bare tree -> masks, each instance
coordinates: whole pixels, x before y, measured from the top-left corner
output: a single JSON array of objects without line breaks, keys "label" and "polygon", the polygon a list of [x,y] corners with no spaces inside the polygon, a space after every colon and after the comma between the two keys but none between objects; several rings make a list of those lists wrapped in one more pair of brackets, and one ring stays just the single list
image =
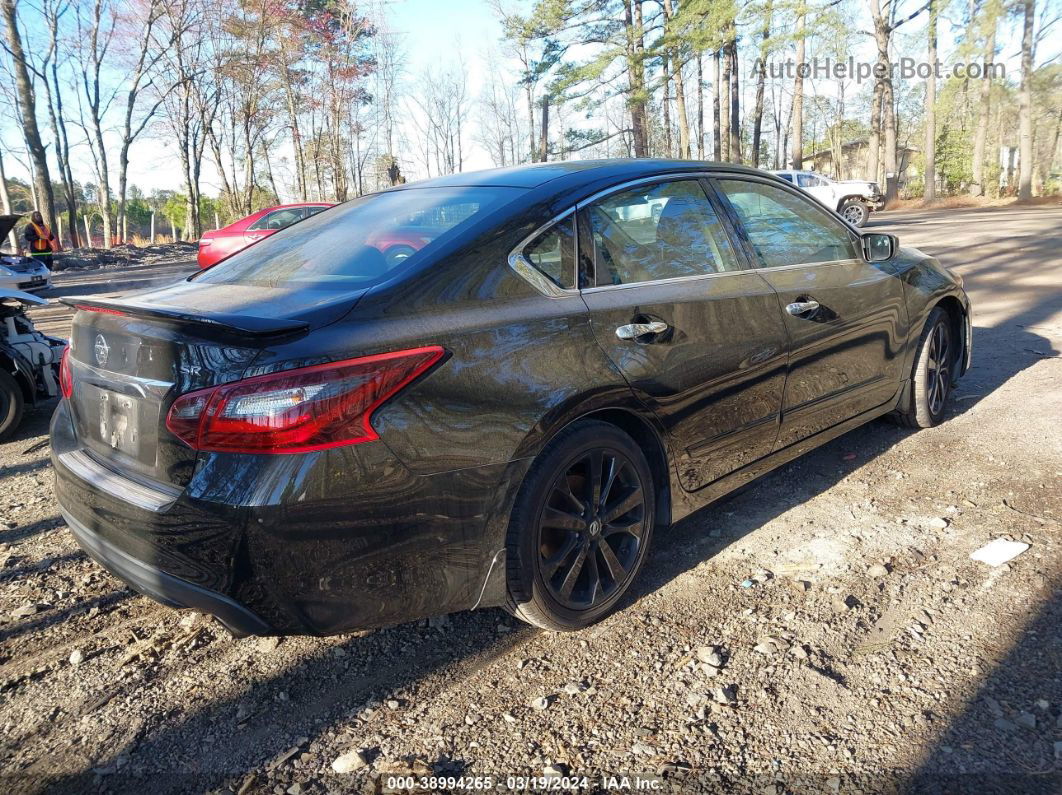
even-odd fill
[{"label": "bare tree", "polygon": [[36,195],[36,202],[46,222],[50,225],[54,224],[55,218],[54,200],[46,152],[36,120],[36,96],[18,25],[17,0],[3,0],[3,15],[6,35],[5,48],[13,63],[20,121],[32,165],[34,190]]},{"label": "bare tree", "polygon": [[79,97],[80,125],[85,131],[94,163],[97,182],[97,201],[102,219],[104,248],[110,248],[113,240],[109,163],[107,149],[104,139],[104,120],[116,95],[116,90],[110,90],[103,85],[103,73],[116,29],[116,15],[113,9],[104,5],[104,0],[93,0],[86,19],[82,18],[80,7],[77,14],[78,53],[82,93]]}]

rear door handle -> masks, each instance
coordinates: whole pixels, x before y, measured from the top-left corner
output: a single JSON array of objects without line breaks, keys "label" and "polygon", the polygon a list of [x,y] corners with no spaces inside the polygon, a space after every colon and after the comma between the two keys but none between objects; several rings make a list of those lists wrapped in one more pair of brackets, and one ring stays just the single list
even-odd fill
[{"label": "rear door handle", "polygon": [[790,303],[785,307],[789,314],[799,317],[812,313],[820,308],[819,301],[811,300]]},{"label": "rear door handle", "polygon": [[622,325],[616,328],[615,333],[618,338],[624,340],[631,340],[649,334],[658,334],[664,332],[669,328],[666,322],[659,321],[654,321],[647,323],[637,323]]}]

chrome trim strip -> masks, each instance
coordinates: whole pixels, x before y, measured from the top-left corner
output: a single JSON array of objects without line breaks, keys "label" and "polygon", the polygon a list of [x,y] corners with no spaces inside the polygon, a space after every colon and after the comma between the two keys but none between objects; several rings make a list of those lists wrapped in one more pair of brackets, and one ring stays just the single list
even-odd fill
[{"label": "chrome trim strip", "polygon": [[117,385],[129,387],[140,393],[142,397],[146,397],[150,394],[156,397],[161,397],[173,386],[172,382],[150,379],[97,368],[83,361],[75,359],[71,355],[70,362],[73,369],[87,371],[90,382],[97,386],[113,389]]},{"label": "chrome trim strip", "polygon": [[701,179],[709,177],[711,172],[707,171],[667,173],[640,178],[606,188],[584,199],[577,203],[576,209],[581,209],[588,204],[610,194],[643,184],[659,182],[666,182],[692,178]]},{"label": "chrome trim strip", "polygon": [[[560,298],[579,295],[578,289],[567,289],[559,287],[523,257],[523,250],[537,237],[552,226],[558,223],[574,213],[577,208],[573,206],[549,220],[523,239],[517,245],[510,253],[508,257],[508,264],[517,274],[542,294],[550,298]],[[573,275],[573,283],[578,284],[578,253],[577,248],[573,264],[575,271]],[[576,233],[576,247],[578,242]]]},{"label": "chrome trim strip", "polygon": [[121,475],[95,461],[83,451],[77,450],[59,454],[58,460],[76,476],[113,497],[153,512],[158,512],[172,504],[179,495],[178,491],[171,492],[155,489]]}]

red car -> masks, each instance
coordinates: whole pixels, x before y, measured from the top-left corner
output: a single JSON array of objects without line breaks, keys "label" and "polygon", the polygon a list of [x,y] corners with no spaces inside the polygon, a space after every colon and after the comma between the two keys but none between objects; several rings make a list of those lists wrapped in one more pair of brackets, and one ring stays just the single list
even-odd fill
[{"label": "red car", "polygon": [[264,209],[236,221],[223,228],[204,233],[199,242],[197,261],[200,268],[207,268],[271,234],[309,216],[333,206],[332,203],[300,203],[277,206]]}]

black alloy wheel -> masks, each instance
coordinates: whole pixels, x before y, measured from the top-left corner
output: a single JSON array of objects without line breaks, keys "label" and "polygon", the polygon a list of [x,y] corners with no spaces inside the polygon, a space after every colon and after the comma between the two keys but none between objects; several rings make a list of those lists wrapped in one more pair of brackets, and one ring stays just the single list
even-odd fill
[{"label": "black alloy wheel", "polygon": [[572,610],[589,609],[608,599],[623,586],[636,562],[646,527],[645,490],[632,463],[619,449],[595,448],[582,455],[557,477],[540,515],[538,526],[539,573],[550,595],[560,604]]},{"label": "black alloy wheel", "polygon": [[530,623],[553,630],[577,629],[597,621],[613,609],[630,585],[643,563],[653,528],[655,500],[652,477],[644,455],[631,438],[611,424],[585,420],[567,428],[540,455],[525,479],[510,525],[507,568],[512,612]]},{"label": "black alloy wheel", "polygon": [[952,377],[951,373],[952,355],[949,330],[947,323],[937,323],[930,334],[926,377],[927,397],[930,413],[937,417],[941,414],[951,386]]},{"label": "black alloy wheel", "polygon": [[906,404],[899,406],[893,415],[900,424],[916,428],[928,428],[939,424],[944,418],[947,402],[957,375],[956,369],[960,363],[961,345],[955,338],[951,319],[946,311],[938,306],[930,313],[919,339],[908,398]]}]

